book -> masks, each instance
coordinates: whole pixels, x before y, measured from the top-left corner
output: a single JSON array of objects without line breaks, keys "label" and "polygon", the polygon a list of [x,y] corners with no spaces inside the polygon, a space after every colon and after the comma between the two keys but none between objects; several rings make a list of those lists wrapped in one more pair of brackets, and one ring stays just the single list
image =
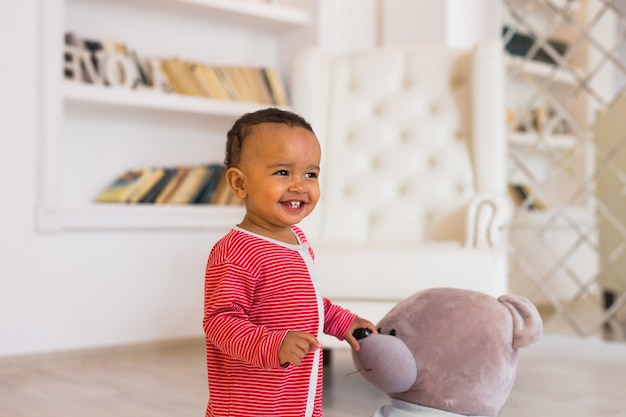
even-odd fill
[{"label": "book", "polygon": [[195,76],[194,77],[194,72],[195,68],[198,64],[194,62],[183,62],[184,75],[186,80],[186,87],[190,92],[187,94],[203,97],[207,97],[205,92]]},{"label": "book", "polygon": [[242,67],[234,66],[228,66],[223,68],[223,72],[232,88],[236,91],[237,99],[238,101],[251,102],[257,102],[253,87],[250,83]]},{"label": "book", "polygon": [[214,72],[216,73],[221,83],[226,90],[231,99],[235,101],[241,101],[242,99],[240,94],[230,74],[231,70],[227,67],[222,66],[218,67],[213,67]]},{"label": "book", "polygon": [[195,204],[210,204],[218,183],[225,170],[225,166],[222,164],[211,164],[207,167],[210,171],[210,175],[204,187],[201,189],[196,198],[193,202]]},{"label": "book", "polygon": [[263,94],[262,87],[258,82],[254,73],[255,68],[247,67],[233,67],[232,69],[236,84],[243,101],[257,103],[263,103],[272,104],[271,98],[270,98]]},{"label": "book", "polygon": [[270,67],[272,68],[263,68],[263,72],[273,99],[274,104],[278,106],[288,106],[288,101],[286,91],[283,83],[277,68]]},{"label": "book", "polygon": [[157,204],[163,204],[168,203],[171,198],[179,185],[187,174],[188,169],[185,165],[180,167],[176,168],[176,172],[171,179],[165,186],[161,193],[160,192],[154,201]]},{"label": "book", "polygon": [[268,104],[274,104],[274,101],[271,92],[270,88],[266,82],[263,68],[249,67],[245,69],[251,81],[254,86],[259,103]]},{"label": "book", "polygon": [[150,173],[150,169],[140,168],[128,170],[119,176],[104,190],[96,197],[96,202],[111,203],[120,203],[127,202],[133,193],[142,185],[146,178]]},{"label": "book", "polygon": [[[537,40],[534,35],[520,32],[505,24],[502,29],[502,37],[506,40],[505,45],[505,49],[509,54],[522,57],[527,57],[532,60],[554,65],[559,64],[544,46],[536,47]],[[546,38],[545,42],[557,55],[564,57],[571,46],[567,43],[558,39]],[[534,50],[532,57],[529,53]]]},{"label": "book", "polygon": [[226,75],[230,83],[236,91],[238,96],[238,101],[251,102],[255,102],[256,100],[252,88],[247,79],[245,79],[241,68],[234,66],[225,67]]},{"label": "book", "polygon": [[165,172],[163,168],[149,168],[140,180],[140,182],[127,199],[127,203],[138,203],[158,182],[163,176]]},{"label": "book", "polygon": [[177,58],[167,58],[161,60],[161,64],[163,71],[168,79],[173,88],[174,92],[185,95],[204,96],[202,89],[200,88],[192,75],[191,68],[194,64],[183,61]]},{"label": "book", "polygon": [[163,168],[163,174],[160,178],[148,192],[144,193],[142,197],[136,202],[140,203],[154,203],[157,197],[163,190],[169,182],[176,174],[178,170],[175,168]]},{"label": "book", "polygon": [[206,166],[189,167],[187,173],[173,193],[167,202],[171,204],[187,204],[193,202],[208,180],[211,172]]},{"label": "book", "polygon": [[189,167],[187,173],[173,193],[167,202],[170,204],[187,204],[194,200],[204,185],[206,181],[209,170],[204,166],[199,166],[195,167]]},{"label": "book", "polygon": [[196,64],[192,69],[192,74],[205,95],[211,98],[221,100],[231,100],[231,97],[218,76],[212,67],[202,64]]},{"label": "book", "polygon": [[519,207],[523,207],[529,210],[540,210],[548,208],[543,201],[536,196],[534,194],[530,186],[523,184],[509,184],[508,188],[510,196],[511,196],[515,204]]}]

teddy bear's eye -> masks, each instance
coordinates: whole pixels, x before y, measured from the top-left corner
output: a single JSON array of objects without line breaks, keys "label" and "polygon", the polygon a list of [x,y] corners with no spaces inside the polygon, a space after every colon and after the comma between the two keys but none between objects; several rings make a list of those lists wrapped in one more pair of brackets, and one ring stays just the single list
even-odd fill
[{"label": "teddy bear's eye", "polygon": [[396,329],[391,329],[389,333],[392,336],[396,336],[397,334],[397,333]]},{"label": "teddy bear's eye", "polygon": [[377,329],[378,333],[382,333],[382,331],[380,327],[378,328]]}]

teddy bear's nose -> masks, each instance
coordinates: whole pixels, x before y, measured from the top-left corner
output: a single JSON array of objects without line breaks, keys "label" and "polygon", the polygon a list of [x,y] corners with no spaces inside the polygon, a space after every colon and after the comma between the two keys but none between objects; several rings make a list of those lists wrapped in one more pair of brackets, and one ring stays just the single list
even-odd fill
[{"label": "teddy bear's nose", "polygon": [[372,332],[370,329],[366,328],[357,328],[353,333],[353,337],[354,335],[355,339],[360,340],[365,338],[372,334]]}]

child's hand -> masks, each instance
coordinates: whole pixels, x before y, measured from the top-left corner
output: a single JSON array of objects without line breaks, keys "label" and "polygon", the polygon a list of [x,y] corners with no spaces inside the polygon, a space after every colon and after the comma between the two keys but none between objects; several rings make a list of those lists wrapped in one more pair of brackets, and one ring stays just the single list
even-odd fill
[{"label": "child's hand", "polygon": [[310,352],[314,351],[322,347],[318,340],[315,337],[308,333],[299,331],[289,331],[284,338],[279,351],[279,364],[282,366],[289,364],[296,366],[300,365],[302,358]]},{"label": "child's hand", "polygon": [[345,337],[345,339],[349,344],[355,351],[360,351],[360,346],[357,340],[353,335],[354,331],[359,328],[366,328],[377,334],[378,332],[374,324],[369,321],[364,319],[357,316],[353,321]]}]

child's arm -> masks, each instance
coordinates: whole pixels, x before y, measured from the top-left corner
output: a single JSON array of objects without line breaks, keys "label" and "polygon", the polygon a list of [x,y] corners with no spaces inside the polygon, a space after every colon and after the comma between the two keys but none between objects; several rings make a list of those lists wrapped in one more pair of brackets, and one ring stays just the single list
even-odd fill
[{"label": "child's arm", "polygon": [[357,340],[354,338],[353,333],[357,328],[368,328],[374,333],[378,333],[374,324],[367,320],[363,319],[346,309],[332,303],[328,299],[324,298],[325,321],[324,326],[324,333],[337,337],[340,340],[346,340],[352,348],[358,351],[360,347]]},{"label": "child's arm", "polygon": [[288,330],[272,331],[265,326],[252,323],[247,313],[251,307],[253,301],[254,287],[255,280],[245,270],[231,266],[215,265],[207,269],[204,298],[204,313],[203,326],[207,341],[229,356],[262,368],[271,368],[279,366],[279,351],[286,334]]},{"label": "child's arm", "polygon": [[235,306],[212,310],[208,310],[205,314],[203,325],[207,341],[211,343],[221,351],[232,357],[261,368],[271,368],[279,366],[279,357],[278,353],[282,342],[286,335],[287,331],[273,331],[262,325],[257,325],[250,322],[244,310]]}]

